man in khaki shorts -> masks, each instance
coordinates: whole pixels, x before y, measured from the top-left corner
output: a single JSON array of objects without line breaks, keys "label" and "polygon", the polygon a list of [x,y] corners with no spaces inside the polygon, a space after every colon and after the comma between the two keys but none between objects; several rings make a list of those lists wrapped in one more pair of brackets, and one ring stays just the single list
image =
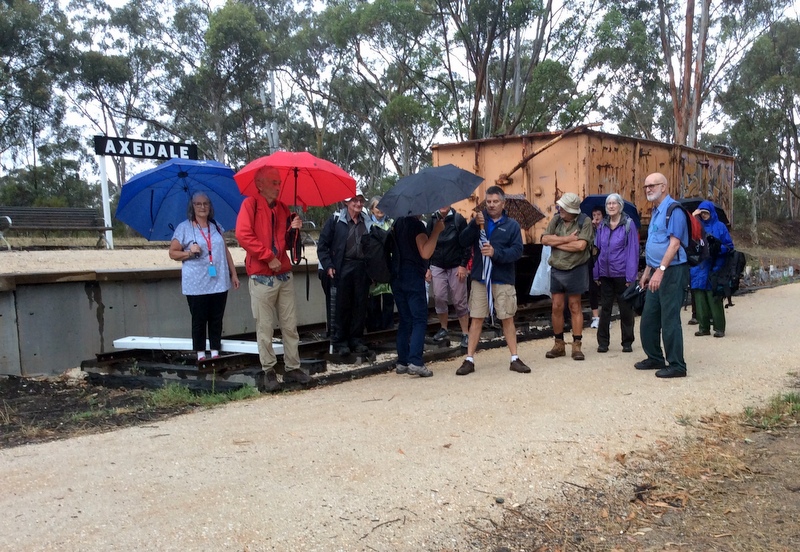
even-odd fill
[{"label": "man in khaki shorts", "polygon": [[[500,187],[492,186],[486,190],[486,210],[478,213],[461,233],[459,239],[462,246],[471,246],[473,251],[473,262],[471,274],[472,285],[470,295],[470,320],[467,357],[457,371],[456,375],[466,375],[475,371],[474,357],[481,334],[484,319],[492,313],[491,300],[497,318],[501,321],[504,335],[511,355],[510,370],[521,373],[528,373],[532,370],[517,356],[516,330],[514,320],[517,307],[515,284],[515,262],[522,256],[523,248],[520,226],[516,221],[508,217],[504,211],[505,195]],[[489,286],[491,290],[491,296],[486,292]]]}]

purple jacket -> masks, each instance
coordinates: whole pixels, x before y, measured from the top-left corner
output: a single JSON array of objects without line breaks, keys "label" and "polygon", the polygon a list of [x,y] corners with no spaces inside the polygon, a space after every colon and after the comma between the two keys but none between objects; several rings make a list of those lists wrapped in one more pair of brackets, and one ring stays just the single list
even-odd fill
[{"label": "purple jacket", "polygon": [[[609,218],[607,217],[602,221],[596,232],[595,243],[599,250],[598,256],[593,269],[593,277],[596,281],[602,277],[624,277],[626,282],[632,282],[637,280],[639,260],[639,235],[635,223],[623,212],[619,225],[612,231],[609,225]],[[626,233],[626,223],[629,229]]]}]

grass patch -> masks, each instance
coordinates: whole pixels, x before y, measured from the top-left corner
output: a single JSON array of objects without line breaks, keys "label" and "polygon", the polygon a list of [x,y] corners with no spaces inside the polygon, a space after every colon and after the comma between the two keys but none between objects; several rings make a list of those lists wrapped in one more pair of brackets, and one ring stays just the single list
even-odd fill
[{"label": "grass patch", "polygon": [[4,399],[3,404],[1,409],[0,407],[0,425],[10,425],[12,421],[13,417],[13,412],[6,401]]},{"label": "grass patch", "polygon": [[766,407],[760,409],[750,408],[745,409],[743,417],[743,423],[749,426],[765,430],[790,427],[797,424],[800,413],[800,393],[792,392],[774,397]]},{"label": "grass patch", "polygon": [[215,406],[229,402],[248,399],[261,396],[256,388],[251,386],[245,386],[236,390],[222,393],[215,392],[209,393],[195,393],[188,388],[179,384],[169,384],[151,393],[151,401],[156,407],[167,408],[190,406]]}]

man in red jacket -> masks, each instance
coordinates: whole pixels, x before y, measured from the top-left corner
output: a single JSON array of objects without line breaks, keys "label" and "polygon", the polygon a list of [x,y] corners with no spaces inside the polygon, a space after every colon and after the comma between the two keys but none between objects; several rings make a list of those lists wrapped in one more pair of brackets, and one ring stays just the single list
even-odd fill
[{"label": "man in red jacket", "polygon": [[277,362],[272,343],[276,318],[281,330],[285,368],[284,381],[293,381],[303,384],[311,382],[312,378],[301,369],[298,347],[299,339],[296,325],[295,297],[290,260],[287,253],[288,230],[301,228],[302,220],[277,199],[280,193],[281,179],[277,170],[265,166],[255,176],[255,183],[260,195],[245,198],[241,206],[236,225],[236,236],[239,243],[246,251],[246,268],[249,279],[249,289],[253,314],[256,320],[257,340],[260,360],[266,376],[266,390],[274,391],[280,388],[274,368]]}]

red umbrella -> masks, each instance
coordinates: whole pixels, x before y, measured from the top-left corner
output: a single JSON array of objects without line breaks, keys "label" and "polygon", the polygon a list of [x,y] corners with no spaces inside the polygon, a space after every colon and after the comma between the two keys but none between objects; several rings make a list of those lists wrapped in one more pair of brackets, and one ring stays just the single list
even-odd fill
[{"label": "red umbrella", "polygon": [[356,181],[345,171],[333,163],[316,157],[307,152],[293,152],[279,151],[268,156],[262,157],[251,162],[233,176],[243,195],[254,196],[258,194],[255,184],[255,175],[262,168],[268,167],[276,169],[280,173],[282,184],[279,200],[288,205],[298,205],[305,209],[310,206],[326,206],[356,195]]}]

